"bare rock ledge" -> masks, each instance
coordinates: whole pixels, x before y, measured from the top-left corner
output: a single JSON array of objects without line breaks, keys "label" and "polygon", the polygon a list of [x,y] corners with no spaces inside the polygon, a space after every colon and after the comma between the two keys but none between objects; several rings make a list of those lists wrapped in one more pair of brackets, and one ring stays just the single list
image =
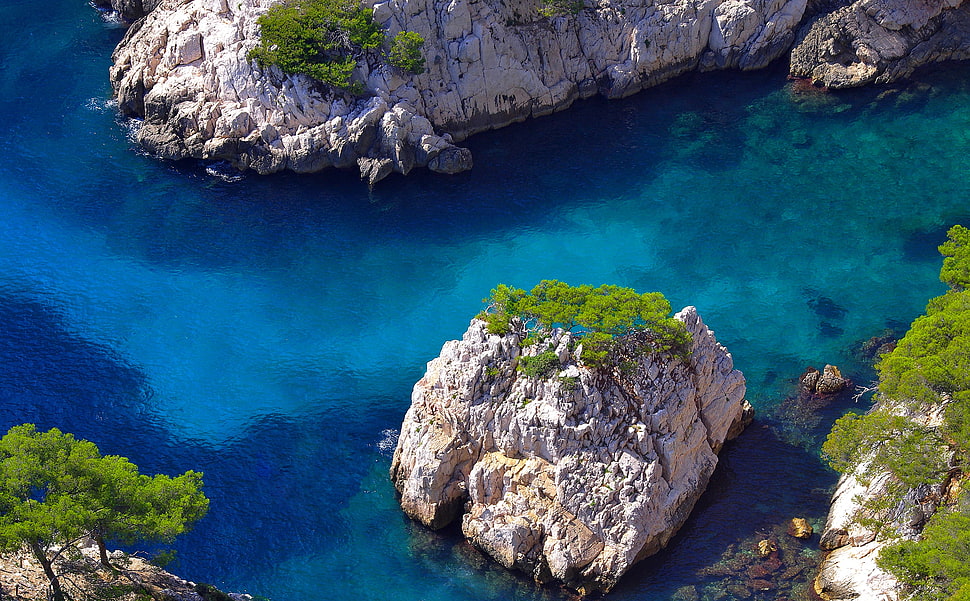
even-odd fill
[{"label": "bare rock ledge", "polygon": [[751,408],[744,399],[745,381],[726,351],[691,306],[676,315],[693,335],[693,351],[688,362],[656,353],[641,357],[633,369],[606,374],[581,366],[569,332],[555,331],[551,341],[560,359],[560,372],[546,379],[528,377],[515,370],[519,354],[536,354],[540,345],[520,349],[518,335],[488,335],[484,321],[473,320],[461,341],[449,341],[414,388],[390,471],[404,510],[411,517],[435,529],[459,519],[465,537],[504,566],[522,570],[541,582],[559,581],[581,592],[608,591],[631,566],[663,548],[686,520],[718,463],[717,452],[751,420]]}]

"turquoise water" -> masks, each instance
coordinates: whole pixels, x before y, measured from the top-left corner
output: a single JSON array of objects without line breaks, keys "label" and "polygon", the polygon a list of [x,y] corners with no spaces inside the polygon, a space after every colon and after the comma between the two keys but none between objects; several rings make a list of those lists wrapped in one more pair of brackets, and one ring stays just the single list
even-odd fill
[{"label": "turquoise water", "polygon": [[[744,549],[794,514],[821,520],[834,477],[817,459],[818,437],[833,417],[853,403],[844,399],[820,411],[785,401],[805,366],[835,362],[862,384],[873,377],[853,353],[860,340],[906,324],[939,292],[937,246],[949,225],[967,219],[970,94],[967,67],[946,65],[891,93],[875,90],[832,96],[796,93],[779,70],[689,76],[625,101],[588,101],[565,113],[471,139],[477,167],[463,176],[392,176],[371,193],[349,173],[236,177],[217,167],[159,162],[138,152],[111,104],[106,72],[111,51],[124,32],[85,3],[54,0],[37,20],[35,2],[4,0],[0,9],[0,401],[3,429],[26,420],[71,431],[152,471],[204,470],[211,514],[179,542],[175,573],[281,601],[318,599],[567,599],[562,591],[541,588],[485,562],[453,533],[431,534],[402,518],[386,475],[394,434],[408,405],[410,388],[446,340],[460,336],[491,287],[500,281],[525,288],[544,278],[663,291],[676,307],[694,304],[745,373],[760,419],[726,454],[708,497],[668,551],[631,572],[610,599],[683,600],[687,584],[706,595],[719,580],[702,574],[732,545]],[[787,553],[814,556],[810,546]]]}]

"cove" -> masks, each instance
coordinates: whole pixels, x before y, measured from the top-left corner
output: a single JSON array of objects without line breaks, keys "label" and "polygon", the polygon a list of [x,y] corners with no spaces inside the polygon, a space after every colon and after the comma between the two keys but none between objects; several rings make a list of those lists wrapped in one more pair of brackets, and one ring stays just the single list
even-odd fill
[{"label": "cove", "polygon": [[39,20],[31,3],[15,0],[0,7],[0,113],[5,133],[0,142],[0,402],[3,430],[26,421],[70,431],[153,472],[205,471],[210,515],[179,541],[176,574],[280,601],[317,599],[566,599],[564,592],[542,588],[488,563],[451,533],[430,534],[401,515],[387,477],[390,449],[414,383],[445,340],[459,336],[497,282],[528,288],[543,278],[662,291],[676,308],[694,304],[745,374],[759,420],[725,452],[709,493],[670,549],[627,574],[610,599],[662,601],[691,584],[701,594],[718,579],[701,573],[724,553],[795,515],[821,520],[835,476],[818,459],[819,438],[834,417],[854,404],[849,399],[814,413],[784,404],[805,366],[834,363],[861,385],[873,376],[852,351],[859,342],[888,329],[902,330],[942,290],[936,248],[950,225],[966,220],[969,103],[966,66],[949,64],[923,73],[903,86],[829,95],[798,94],[780,70],[690,75],[622,101],[587,100],[562,113],[470,138],[476,168],[460,176],[392,176],[371,192],[351,174],[240,176],[213,166],[159,162],[138,152],[111,104],[106,72],[111,51],[124,32],[86,4],[57,0]]}]

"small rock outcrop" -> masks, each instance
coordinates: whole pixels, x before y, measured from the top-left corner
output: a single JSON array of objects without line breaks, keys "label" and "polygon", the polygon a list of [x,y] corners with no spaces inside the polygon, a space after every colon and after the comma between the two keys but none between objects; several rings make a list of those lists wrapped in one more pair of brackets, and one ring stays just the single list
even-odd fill
[{"label": "small rock outcrop", "polygon": [[153,11],[160,4],[161,0],[94,0],[93,4],[101,9],[114,11],[119,15],[124,22],[131,23]]},{"label": "small rock outcrop", "polygon": [[857,0],[810,21],[799,33],[799,38],[791,54],[790,74],[794,76],[810,78],[817,83],[833,89],[851,87],[874,83],[888,83],[910,75],[917,67],[935,62],[970,58],[970,5],[960,0]]},{"label": "small rock outcrop", "polygon": [[813,528],[806,518],[795,517],[789,523],[787,533],[791,536],[804,539],[812,536],[814,532]]},{"label": "small rock outcrop", "polygon": [[365,2],[389,37],[405,29],[423,36],[427,72],[412,76],[388,66],[376,52],[362,60],[354,76],[367,90],[361,98],[337,93],[303,76],[287,76],[274,67],[261,71],[246,55],[259,42],[257,21],[277,0],[111,0],[112,4],[132,17],[153,7],[148,16],[133,25],[112,56],[111,81],[122,113],[144,120],[136,138],[148,150],[162,157],[226,160],[239,168],[268,173],[283,170],[312,173],[329,167],[358,168],[372,183],[392,172],[405,173],[418,166],[442,173],[456,173],[472,167],[471,152],[454,144],[469,135],[564,109],[577,99],[599,94],[612,98],[624,97],[695,68],[759,68],[787,51],[808,0],[590,0],[576,16],[540,17],[541,0],[390,0]]},{"label": "small rock outcrop", "polygon": [[821,372],[814,367],[810,367],[799,377],[799,387],[802,394],[817,395],[829,395],[838,393],[846,389],[851,382],[842,375],[838,367],[826,364]]},{"label": "small rock outcrop", "polygon": [[594,371],[580,364],[576,338],[558,329],[542,346],[554,349],[560,365],[549,378],[529,377],[515,369],[521,354],[536,354],[540,345],[521,349],[518,334],[490,335],[484,321],[473,320],[461,341],[446,342],[439,357],[429,363],[425,376],[415,385],[390,471],[406,514],[435,529],[458,520],[467,539],[505,566],[522,570],[541,582],[559,581],[579,591],[609,590],[632,565],[663,548],[685,521],[718,462],[717,451],[750,420],[750,406],[744,401],[745,379],[691,306],[676,315],[694,337],[689,361],[654,352],[618,369]]}]

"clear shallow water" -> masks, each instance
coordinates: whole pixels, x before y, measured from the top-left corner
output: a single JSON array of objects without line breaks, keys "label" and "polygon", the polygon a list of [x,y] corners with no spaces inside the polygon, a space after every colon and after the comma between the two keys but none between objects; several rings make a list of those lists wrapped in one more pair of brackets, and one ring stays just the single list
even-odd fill
[{"label": "clear shallow water", "polygon": [[667,600],[683,585],[715,581],[696,575],[732,544],[743,546],[794,514],[821,520],[834,477],[817,460],[818,435],[849,401],[818,412],[782,403],[805,366],[837,363],[860,382],[871,377],[852,354],[858,341],[908,323],[941,288],[936,250],[948,226],[967,218],[970,99],[966,68],[953,66],[920,75],[920,84],[881,97],[879,89],[829,97],[796,95],[780,71],[689,76],[622,102],[589,101],[559,115],[470,139],[477,165],[472,173],[447,178],[421,174],[390,178],[371,193],[350,174],[221,178],[194,164],[161,163],[135,152],[110,103],[106,72],[111,51],[123,32],[83,3],[58,0],[37,20],[35,3],[6,0],[0,9],[0,350],[0,428],[28,421],[73,432],[152,471],[204,470],[213,506],[209,516],[180,541],[176,572],[193,579],[283,600],[338,599],[565,599],[560,590],[544,589],[488,564],[450,533],[429,534],[401,517],[386,475],[394,432],[408,406],[410,388],[444,341],[458,336],[498,281],[528,288],[541,278],[662,290],[676,307],[694,303],[748,377],[750,398],[763,418],[726,452],[710,493],[669,550],[630,573],[610,599]]}]

